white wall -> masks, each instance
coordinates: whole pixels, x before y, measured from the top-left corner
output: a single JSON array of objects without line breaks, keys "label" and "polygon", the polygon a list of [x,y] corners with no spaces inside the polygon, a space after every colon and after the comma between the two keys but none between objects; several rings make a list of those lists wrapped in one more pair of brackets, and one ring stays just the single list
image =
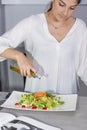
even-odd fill
[{"label": "white wall", "polygon": [[77,7],[76,11],[74,15],[84,20],[86,23],[87,25],[87,14],[86,16],[87,8],[87,3],[86,5],[82,5],[78,6],[78,9]]}]

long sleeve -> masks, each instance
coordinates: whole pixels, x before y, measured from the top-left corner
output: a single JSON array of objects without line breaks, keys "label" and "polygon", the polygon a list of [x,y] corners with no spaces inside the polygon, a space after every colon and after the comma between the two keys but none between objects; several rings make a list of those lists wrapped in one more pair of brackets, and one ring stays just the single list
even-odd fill
[{"label": "long sleeve", "polygon": [[78,75],[85,84],[87,85],[87,31],[86,31],[83,37],[82,43],[80,48],[79,57],[79,61],[78,64],[79,62],[78,67],[78,72],[77,73]]},{"label": "long sleeve", "polygon": [[[28,36],[29,34],[30,36],[31,26],[31,19],[29,18],[27,18],[23,20],[17,24],[14,28],[3,34],[0,38],[0,53],[4,52],[6,49],[11,48],[15,48],[24,41],[25,41]],[[0,61],[4,60],[4,58],[0,57]]]}]

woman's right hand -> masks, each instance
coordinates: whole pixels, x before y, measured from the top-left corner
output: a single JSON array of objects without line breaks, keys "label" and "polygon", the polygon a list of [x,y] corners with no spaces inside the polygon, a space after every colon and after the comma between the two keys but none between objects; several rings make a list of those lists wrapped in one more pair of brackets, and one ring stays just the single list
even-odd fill
[{"label": "woman's right hand", "polygon": [[31,77],[30,70],[34,72],[36,75],[36,70],[33,66],[32,64],[26,56],[21,52],[12,48],[10,48],[6,49],[2,54],[0,54],[1,57],[3,57],[14,60],[16,61],[19,67],[21,75],[26,76],[27,76]]},{"label": "woman's right hand", "polygon": [[30,71],[34,72],[36,75],[36,71],[32,64],[29,60],[24,54],[20,53],[21,54],[17,55],[16,59],[17,61],[18,67],[19,65],[20,72],[22,76],[26,76],[31,77]]}]

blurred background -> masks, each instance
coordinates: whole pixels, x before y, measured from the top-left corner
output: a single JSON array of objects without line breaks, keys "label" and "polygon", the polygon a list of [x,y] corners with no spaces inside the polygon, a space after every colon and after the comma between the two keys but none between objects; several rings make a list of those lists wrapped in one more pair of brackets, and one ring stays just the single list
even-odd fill
[{"label": "blurred background", "polygon": [[[24,18],[30,16],[30,15],[40,13],[46,10],[47,7],[50,0],[19,0],[0,0],[0,35],[1,35],[6,31],[12,28],[17,23]],[[24,78],[20,75],[10,70],[9,66],[10,64],[9,60],[5,60],[7,61],[0,62],[0,91],[5,91],[20,90],[24,90]],[[87,14],[86,16],[87,8],[87,0],[82,0],[82,2],[78,7],[74,15],[75,16],[83,19],[86,23],[87,25]],[[86,87],[80,79],[79,91],[79,95],[83,96],[87,96],[87,85]],[[16,49],[18,49],[24,52],[24,49],[23,44]]]}]

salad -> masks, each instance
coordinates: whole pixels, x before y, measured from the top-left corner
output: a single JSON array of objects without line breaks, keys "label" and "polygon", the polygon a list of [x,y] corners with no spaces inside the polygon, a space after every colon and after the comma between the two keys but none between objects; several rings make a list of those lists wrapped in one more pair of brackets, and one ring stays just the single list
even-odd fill
[{"label": "salad", "polygon": [[35,109],[39,109],[43,110],[52,109],[64,104],[64,101],[62,101],[60,96],[56,96],[47,92],[36,92],[36,93],[22,94],[21,95],[21,96],[18,102],[14,104],[16,105],[14,106],[19,106],[23,108]]}]

